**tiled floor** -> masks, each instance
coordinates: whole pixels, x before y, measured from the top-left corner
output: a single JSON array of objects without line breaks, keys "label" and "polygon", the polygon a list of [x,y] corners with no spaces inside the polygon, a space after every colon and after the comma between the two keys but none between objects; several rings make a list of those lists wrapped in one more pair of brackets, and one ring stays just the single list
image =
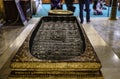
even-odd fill
[{"label": "tiled floor", "polygon": [[[91,22],[89,24],[83,23],[85,24],[82,24],[84,29],[94,48],[97,53],[98,56],[100,60],[102,65],[102,69],[101,70],[105,79],[120,79],[120,58],[119,60],[120,54],[120,39],[119,41],[120,37],[120,19],[113,21],[111,21],[107,18],[91,18]],[[28,29],[28,32],[30,28],[24,27],[3,27],[1,28],[0,26],[0,50],[5,47],[10,45],[6,45],[4,44],[9,44],[13,42],[17,37],[21,33],[26,29]],[[30,24],[34,24],[36,22],[32,22],[35,21],[39,21],[37,20],[39,19],[35,20],[34,19]],[[2,56],[1,54],[0,56],[0,60],[1,60]],[[2,62],[0,61],[0,66]],[[20,38],[18,39],[22,39],[24,38]],[[30,27],[32,26],[27,26]],[[12,45],[11,46],[12,48]],[[17,48],[17,45],[16,46]]]},{"label": "tiled floor", "polygon": [[[4,26],[0,28],[0,41],[3,41],[1,42],[0,43],[0,54],[4,53],[3,52],[1,52],[7,49],[7,45],[8,47],[16,38],[21,32],[24,28],[23,26]],[[13,34],[14,34],[14,35],[13,36]]]},{"label": "tiled floor", "polygon": [[116,20],[113,21],[108,19],[109,18],[98,18],[100,19],[96,18],[92,18],[92,20],[90,24],[92,24],[95,29],[99,34],[105,41],[105,42],[109,44],[109,45],[117,55],[120,59],[120,19]]},{"label": "tiled floor", "polygon": [[9,67],[10,63],[11,59],[12,59],[18,50],[19,48],[22,44],[28,35],[34,27],[38,22],[40,18],[33,18],[28,22],[28,26],[2,26],[0,29],[0,42],[1,40],[0,45],[0,79],[7,79],[6,77],[8,76],[10,69],[10,65]]},{"label": "tiled floor", "polygon": [[[91,23],[87,24],[85,23],[83,24],[83,28],[84,28],[87,35],[93,46],[96,51],[97,54],[100,60],[102,65],[102,69],[101,70],[103,74],[105,79],[119,79],[120,77],[120,58],[118,57],[120,53],[119,48],[120,50],[120,45],[118,43],[120,42],[119,37],[120,39],[120,31],[118,30],[119,28],[119,21],[120,21],[119,19],[115,21],[111,21],[107,18],[91,18]],[[114,49],[116,48],[119,50]],[[117,35],[116,33],[117,31]],[[113,43],[114,42],[116,43]]]}]

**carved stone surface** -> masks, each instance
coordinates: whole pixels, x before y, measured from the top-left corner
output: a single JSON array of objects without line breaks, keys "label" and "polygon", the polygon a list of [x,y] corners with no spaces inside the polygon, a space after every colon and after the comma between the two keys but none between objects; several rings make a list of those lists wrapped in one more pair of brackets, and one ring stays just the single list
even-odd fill
[{"label": "carved stone surface", "polygon": [[[11,64],[11,69],[12,71],[9,77],[9,79],[15,79],[13,78],[20,79],[18,78],[27,79],[29,78],[38,79],[36,78],[41,79],[56,79],[54,78],[61,79],[78,79],[76,78],[83,79],[103,79],[101,72],[100,73],[101,66],[100,62],[91,44],[85,34],[83,30],[82,29],[82,33],[77,29],[82,26],[76,27],[78,25],[76,21],[70,22],[72,20],[64,22],[63,22],[58,25],[58,23],[60,22],[56,21],[51,22],[47,20],[45,22],[45,19],[41,25],[40,30],[37,28],[38,30],[35,38],[31,37],[35,33],[31,33],[25,41],[14,57]],[[30,49],[32,49],[30,53],[29,41],[32,39],[33,39],[33,48]],[[67,52],[62,52],[64,51],[61,49],[66,49]],[[83,34],[84,38],[84,41],[83,38],[80,34]],[[66,18],[65,16],[66,20],[68,20],[71,18]],[[49,48],[50,52],[47,52]],[[50,55],[54,55],[52,56],[50,58]],[[44,57],[42,59],[42,56],[46,56]],[[77,49],[75,48],[73,47],[77,47]],[[38,49],[36,50],[32,50],[34,49]],[[66,57],[64,58],[62,58],[64,56]],[[69,43],[68,45],[66,44]],[[40,52],[42,51],[43,53]],[[68,55],[68,58],[66,58],[67,57]],[[54,29],[53,27],[54,25]],[[35,44],[35,48],[34,47]]]},{"label": "carved stone surface", "polygon": [[[74,48],[75,46],[69,45],[69,44],[75,44],[77,48],[77,51],[80,51],[80,52],[77,52],[77,55],[74,55],[74,57],[68,59],[64,59],[64,60],[45,60],[45,59],[42,59],[42,58],[40,59],[40,58],[37,58],[35,56],[32,56],[36,54],[36,52],[33,53],[33,55],[30,53],[30,49],[29,49],[29,41],[31,39],[31,35],[32,33],[28,37],[23,44],[20,49],[18,50],[17,54],[15,56],[12,61],[14,61],[14,62],[21,62],[21,61],[24,62],[24,61],[26,62],[26,61],[42,61],[43,62],[45,61],[46,62],[47,61],[47,62],[52,62],[53,61],[57,62],[57,61],[82,61],[82,62],[86,62],[87,61],[87,62],[96,62],[99,63],[99,60],[91,44],[85,34],[83,33],[83,35],[85,39],[84,39],[84,41],[82,40],[82,38],[80,37],[79,33],[80,34],[78,30],[78,27],[76,27],[77,26],[77,23],[74,21],[72,23],[70,23],[70,21],[67,21],[65,23],[61,23],[62,26],[59,26],[59,27],[57,26],[58,24],[56,25],[56,23],[53,21],[53,23],[50,22],[45,22],[45,24],[43,23],[41,24],[41,27],[40,27],[41,30],[37,31],[41,33],[36,35],[36,37],[39,37],[38,38],[34,40],[34,42],[38,40],[40,45],[41,45],[37,47],[41,47],[38,50],[34,50],[34,51],[37,51],[40,50],[41,51],[43,49],[44,51],[42,51],[42,52],[44,52],[43,54],[45,54],[46,51],[48,51],[48,49],[50,49],[52,51],[52,50],[55,51],[56,50],[56,51],[61,51],[62,48],[65,48],[65,45],[67,45],[66,47],[67,49],[66,50],[69,51],[70,50],[73,51],[74,50],[73,48]],[[59,28],[59,30],[52,30],[53,32],[50,32],[49,28],[51,27],[51,29],[56,29],[55,27],[54,28],[50,26],[54,25],[54,26],[56,25],[57,29]],[[57,36],[53,33],[56,32],[56,31],[59,32],[59,30],[62,30],[62,32],[59,33],[58,36],[59,36],[59,38],[56,38]],[[52,45],[51,43],[57,43],[55,44],[56,46],[53,46],[53,48],[50,49],[49,45],[51,44]],[[82,44],[84,43],[85,44],[85,47],[84,46],[80,45],[80,42]],[[46,46],[46,50],[45,50],[45,47],[44,46],[47,45],[48,42],[48,47]],[[67,29],[67,32],[63,32],[63,31],[65,31],[65,29]],[[66,53],[66,57],[69,52],[65,52]],[[69,42],[69,44],[67,45],[67,44],[64,44],[66,42],[66,43]],[[45,38],[45,34],[46,34],[47,38]],[[65,39],[68,38],[68,37],[72,39]],[[83,51],[83,49],[82,48],[85,48],[85,50]],[[42,26],[47,26],[43,28]],[[32,48],[32,53],[34,48]],[[50,25],[47,25],[47,23],[49,24],[50,23]],[[37,53],[40,53],[41,54],[41,52],[37,52]],[[69,27],[69,31],[67,27]],[[38,44],[38,42],[35,43]],[[73,50],[71,50],[71,48],[72,48]],[[64,24],[64,25],[62,25],[62,24]],[[68,23],[69,25],[67,25]],[[46,29],[45,31],[44,29]],[[77,34],[76,32],[78,32]],[[54,52],[52,52],[54,54]],[[63,26],[66,25],[66,26]],[[75,50],[76,50],[76,47]],[[71,24],[73,24],[71,25]],[[47,33],[47,32],[49,32]],[[42,35],[42,34],[44,34]],[[53,37],[52,36],[53,35]],[[60,36],[62,36],[60,37]],[[41,44],[41,43],[43,43]],[[35,46],[33,45],[33,46]],[[62,46],[64,46],[62,47]],[[67,47],[68,46],[68,48]],[[70,47],[72,47],[70,48]],[[66,18],[66,17],[65,17]],[[68,20],[68,19],[67,20]],[[64,21],[64,20],[63,20]],[[53,24],[54,23],[54,24]],[[72,26],[73,26],[73,27]],[[79,26],[80,27],[80,26]],[[48,28],[49,27],[49,28]],[[39,36],[40,35],[40,36]],[[50,36],[51,35],[51,36]],[[61,38],[62,37],[62,38]],[[46,42],[47,41],[47,42]],[[52,42],[51,42],[52,41]],[[67,42],[66,41],[67,41]],[[51,42],[51,43],[50,43]],[[50,44],[49,44],[50,43]],[[62,45],[63,44],[63,45]],[[61,47],[60,47],[61,46]],[[77,46],[78,46],[78,47]],[[55,48],[56,47],[56,48]],[[54,48],[54,49],[53,48]],[[49,53],[49,52],[48,52]],[[76,53],[76,52],[75,52]],[[61,53],[60,54],[61,54]]]},{"label": "carved stone surface", "polygon": [[80,56],[84,51],[84,46],[83,44],[84,40],[82,38],[77,25],[75,22],[66,22],[58,21],[54,22],[52,21],[50,22],[46,22],[42,23],[33,41],[33,44],[31,50],[31,54],[37,58],[41,59],[50,60],[62,60],[75,57],[76,56]]}]

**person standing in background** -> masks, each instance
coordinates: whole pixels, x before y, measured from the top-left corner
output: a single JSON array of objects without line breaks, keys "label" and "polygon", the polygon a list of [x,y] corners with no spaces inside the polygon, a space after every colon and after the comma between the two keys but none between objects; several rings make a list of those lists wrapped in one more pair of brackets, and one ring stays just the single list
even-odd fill
[{"label": "person standing in background", "polygon": [[79,4],[80,13],[79,14],[81,22],[79,23],[83,23],[84,21],[83,15],[84,7],[85,5],[86,15],[86,22],[89,23],[90,21],[90,0],[78,0]]},{"label": "person standing in background", "polygon": [[51,10],[56,9],[62,9],[62,5],[64,0],[51,0]]},{"label": "person standing in background", "polygon": [[73,6],[74,0],[65,0],[66,5],[67,9],[68,10],[74,12],[75,11],[75,7]]}]

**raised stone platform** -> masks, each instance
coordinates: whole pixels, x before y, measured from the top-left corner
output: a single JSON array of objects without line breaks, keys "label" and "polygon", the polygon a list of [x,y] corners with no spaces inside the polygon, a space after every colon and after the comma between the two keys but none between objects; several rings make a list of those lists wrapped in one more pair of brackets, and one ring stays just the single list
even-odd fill
[{"label": "raised stone platform", "polygon": [[[12,71],[9,77],[9,79],[41,79],[39,78],[46,79],[57,79],[78,79],[76,78],[83,79],[103,79],[102,75],[100,71],[101,67],[101,64],[89,40],[84,32],[84,31],[81,26],[78,22],[76,18],[77,17],[43,17],[38,25],[28,37],[23,44],[13,59],[11,65]],[[56,24],[59,20],[60,23],[58,27],[62,27],[64,23],[70,24],[76,28],[72,28],[71,30],[74,30],[72,34],[70,35],[71,37],[73,33],[75,35],[74,31],[76,30],[78,31],[82,40],[84,45],[82,50],[83,52],[72,57],[65,59],[56,59],[46,58],[47,57],[42,58],[40,57],[41,51],[42,48],[37,47],[35,47],[40,49],[37,53],[38,56],[34,56],[37,54],[33,54],[32,47],[33,46],[34,46],[36,40],[35,38],[38,37],[40,38],[41,34],[40,36],[36,36],[37,34],[39,32],[39,30],[44,31],[50,31],[48,32],[49,34],[51,29],[47,28],[46,30],[42,25],[46,24],[52,21],[52,24]],[[66,25],[63,30],[68,32],[68,30],[71,27]],[[66,35],[68,34],[68,38],[64,38],[66,39],[70,38],[68,33],[65,32],[65,37],[67,37]],[[44,40],[42,39],[48,35],[44,35],[44,37],[39,40],[37,39],[39,41]],[[45,38],[42,45],[44,45],[46,39]],[[44,48],[45,50],[42,50],[43,52],[49,49]],[[61,53],[61,50],[59,49],[58,48],[58,52]],[[74,38],[72,42],[76,41],[75,40],[75,38]],[[54,52],[50,52],[52,53],[53,56],[54,54],[55,50]],[[46,53],[42,53],[43,56]],[[58,41],[60,41],[61,40],[55,39]],[[47,27],[48,27],[52,25],[48,25]],[[67,56],[67,53],[64,54]],[[61,43],[65,43],[67,42],[63,42]],[[41,28],[43,28],[43,29],[41,30]],[[77,50],[75,49],[74,49],[72,50]],[[54,56],[51,57],[55,58],[54,57]],[[69,51],[68,54],[69,56]],[[76,53],[75,51],[74,53]],[[55,31],[55,28],[54,29]],[[70,42],[71,44],[71,41]],[[41,46],[41,43],[40,44]]]}]

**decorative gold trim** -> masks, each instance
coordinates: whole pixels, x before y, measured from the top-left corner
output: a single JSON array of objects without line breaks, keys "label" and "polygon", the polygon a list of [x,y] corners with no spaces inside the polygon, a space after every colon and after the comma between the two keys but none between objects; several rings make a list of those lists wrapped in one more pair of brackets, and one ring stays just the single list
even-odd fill
[{"label": "decorative gold trim", "polygon": [[32,78],[34,77],[29,78],[31,77],[27,78],[28,77],[24,78],[26,77],[15,78],[17,77],[10,77],[7,79],[105,79],[102,77],[89,77],[85,78],[75,77],[74,78],[68,77],[70,78],[62,77],[63,78],[59,77],[46,77],[48,78],[41,77],[43,78],[38,77]]},{"label": "decorative gold trim", "polygon": [[86,69],[92,69],[90,68],[94,69],[99,68],[100,70],[101,66],[100,63],[88,62],[82,62],[84,63],[80,62],[63,62],[57,63],[59,62],[55,63],[53,63],[49,62],[51,63],[47,62],[44,63],[40,62],[15,62],[11,64],[11,67],[14,68],[22,68],[20,69],[25,68],[33,68],[40,69],[38,68],[45,69],[43,68],[52,69],[64,69],[62,68],[67,69],[65,68],[70,69],[83,69],[81,68]]},{"label": "decorative gold trim", "polygon": [[73,12],[71,11],[65,10],[61,10],[57,9],[59,10],[50,10],[49,13],[56,14],[73,14]]}]

